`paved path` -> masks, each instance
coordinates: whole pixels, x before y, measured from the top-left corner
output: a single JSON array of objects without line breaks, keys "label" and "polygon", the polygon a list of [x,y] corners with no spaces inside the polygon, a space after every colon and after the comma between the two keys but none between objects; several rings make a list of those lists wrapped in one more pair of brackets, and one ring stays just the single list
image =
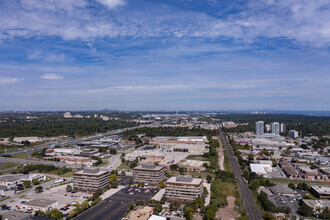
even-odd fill
[{"label": "paved path", "polygon": [[234,172],[239,184],[242,199],[246,209],[248,215],[250,220],[262,220],[261,214],[258,208],[250,190],[247,184],[243,179],[241,170],[232,149],[229,144],[228,140],[223,131],[220,128],[220,133],[222,141],[223,144],[226,150]]}]

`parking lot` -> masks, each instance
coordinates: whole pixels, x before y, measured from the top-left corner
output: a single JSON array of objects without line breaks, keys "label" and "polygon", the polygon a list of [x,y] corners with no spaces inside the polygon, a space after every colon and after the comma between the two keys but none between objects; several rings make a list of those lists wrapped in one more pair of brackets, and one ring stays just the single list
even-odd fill
[{"label": "parking lot", "polygon": [[108,198],[104,200],[99,204],[73,219],[78,220],[87,220],[91,219],[106,220],[119,220],[127,210],[128,204],[135,201],[139,200],[143,200],[145,201],[150,199],[159,191],[156,189],[147,189],[135,187],[129,188],[131,187],[125,187],[115,194]]}]

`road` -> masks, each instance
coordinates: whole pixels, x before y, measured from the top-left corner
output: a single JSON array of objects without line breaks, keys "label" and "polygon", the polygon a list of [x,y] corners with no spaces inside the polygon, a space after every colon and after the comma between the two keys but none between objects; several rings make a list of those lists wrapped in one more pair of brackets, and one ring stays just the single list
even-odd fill
[{"label": "road", "polygon": [[262,220],[261,214],[258,208],[250,190],[247,184],[243,179],[241,170],[231,147],[229,144],[228,140],[223,131],[220,128],[220,134],[223,141],[223,145],[227,151],[228,157],[232,166],[234,172],[239,184],[242,199],[246,209],[249,219],[254,220]]}]

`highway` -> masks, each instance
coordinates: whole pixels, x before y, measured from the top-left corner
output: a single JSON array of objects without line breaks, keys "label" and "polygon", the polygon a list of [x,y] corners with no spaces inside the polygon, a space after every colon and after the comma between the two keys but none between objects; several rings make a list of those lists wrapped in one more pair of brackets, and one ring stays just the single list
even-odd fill
[{"label": "highway", "polygon": [[[25,164],[31,163],[32,164],[46,164],[58,166],[63,167],[63,166],[70,167],[73,165],[59,162],[43,160],[34,160],[31,158],[31,154],[33,151],[56,147],[56,145],[61,146],[65,146],[77,144],[84,141],[92,139],[100,138],[100,137],[112,135],[119,134],[125,131],[145,127],[150,127],[155,125],[153,124],[146,124],[128,128],[119,129],[111,131],[105,133],[101,133],[93,135],[86,137],[78,137],[60,141],[58,142],[54,142],[40,145],[35,147],[27,148],[23,150],[10,152],[6,153],[9,155],[14,155],[26,153],[26,159],[12,158],[4,157],[0,157],[0,167],[5,165],[6,162],[20,163]],[[109,165],[103,168],[109,170],[114,169],[121,164],[120,156],[119,154],[114,156],[109,159]],[[4,172],[9,172],[17,168],[15,167],[1,171]]]},{"label": "highway", "polygon": [[233,168],[234,173],[237,178],[239,185],[242,199],[246,209],[249,219],[254,220],[262,220],[261,214],[258,208],[250,190],[247,184],[243,179],[241,170],[231,147],[229,144],[228,140],[223,131],[220,128],[220,133],[223,144],[227,152],[227,154]]}]

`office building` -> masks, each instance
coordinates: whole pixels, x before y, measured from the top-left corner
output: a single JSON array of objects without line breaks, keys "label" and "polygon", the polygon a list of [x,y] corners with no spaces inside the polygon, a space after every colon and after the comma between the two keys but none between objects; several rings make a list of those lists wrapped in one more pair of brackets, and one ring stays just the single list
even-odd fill
[{"label": "office building", "polygon": [[176,177],[171,177],[170,179],[166,181],[165,192],[165,196],[168,201],[187,202],[192,202],[197,198],[202,196],[204,188],[203,183],[203,179],[197,178],[193,178],[192,176],[186,175],[180,175]]},{"label": "office building", "polygon": [[87,168],[83,170],[75,173],[74,172],[73,179],[73,188],[74,190],[90,192],[94,192],[99,189],[104,189],[108,187],[109,187],[109,171],[102,171],[97,168]]},{"label": "office building", "polygon": [[275,122],[271,123],[271,132],[273,135],[278,136],[280,133],[280,124],[278,122]]},{"label": "office building", "polygon": [[165,180],[165,167],[161,166],[157,166],[154,164],[141,164],[134,168],[133,173],[133,179],[135,183],[145,183],[153,185],[156,185]]},{"label": "office building", "polygon": [[264,122],[263,121],[259,121],[257,122],[256,123],[256,133],[255,131],[256,136],[262,136],[264,133]]},{"label": "office building", "polygon": [[298,138],[299,134],[298,135],[298,131],[294,130],[290,130],[288,133],[289,137],[294,138]]},{"label": "office building", "polygon": [[286,131],[286,125],[283,123],[281,123],[280,126],[280,133],[285,133]]}]

